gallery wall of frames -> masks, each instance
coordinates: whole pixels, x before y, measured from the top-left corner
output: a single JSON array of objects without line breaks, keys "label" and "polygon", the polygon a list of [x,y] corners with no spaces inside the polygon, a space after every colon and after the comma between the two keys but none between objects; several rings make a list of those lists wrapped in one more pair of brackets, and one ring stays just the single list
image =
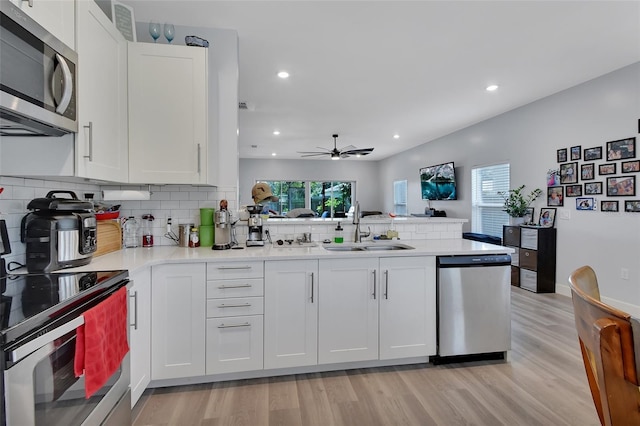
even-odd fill
[{"label": "gallery wall of frames", "polygon": [[640,199],[637,198],[636,179],[640,169],[640,160],[636,156],[636,137],[605,142],[602,146],[584,147],[579,145],[562,148],[557,150],[556,159],[559,168],[549,170],[547,174],[547,206],[552,207],[562,206],[569,207],[575,204],[576,210],[600,210],[604,212],[640,212]]}]

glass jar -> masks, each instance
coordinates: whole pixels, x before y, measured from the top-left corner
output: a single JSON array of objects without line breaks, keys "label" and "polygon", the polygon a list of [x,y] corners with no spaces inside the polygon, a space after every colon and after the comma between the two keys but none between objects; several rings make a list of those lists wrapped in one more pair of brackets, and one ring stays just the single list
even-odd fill
[{"label": "glass jar", "polygon": [[189,247],[199,247],[200,245],[199,236],[197,227],[192,227],[190,232],[189,241]]},{"label": "glass jar", "polygon": [[139,223],[132,215],[124,220],[123,229],[123,243],[125,248],[132,248],[140,246],[141,241],[139,235]]}]

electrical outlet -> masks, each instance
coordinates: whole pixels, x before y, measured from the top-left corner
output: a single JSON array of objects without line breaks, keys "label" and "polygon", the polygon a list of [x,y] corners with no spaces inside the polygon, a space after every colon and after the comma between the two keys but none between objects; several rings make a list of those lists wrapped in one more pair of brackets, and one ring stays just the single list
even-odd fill
[{"label": "electrical outlet", "polygon": [[621,268],[620,274],[620,278],[624,280],[628,280],[629,278],[629,272],[628,268]]}]

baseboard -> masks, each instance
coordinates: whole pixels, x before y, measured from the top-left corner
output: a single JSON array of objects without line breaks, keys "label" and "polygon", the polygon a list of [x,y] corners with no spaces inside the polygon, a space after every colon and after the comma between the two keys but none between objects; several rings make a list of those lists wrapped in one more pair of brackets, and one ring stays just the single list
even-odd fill
[{"label": "baseboard", "polygon": [[[636,318],[640,318],[640,306],[621,301],[616,299],[604,296],[601,295],[601,300],[605,303],[615,307],[627,313]],[[560,284],[556,283],[556,293],[570,297],[571,297],[570,287],[566,284]]]}]

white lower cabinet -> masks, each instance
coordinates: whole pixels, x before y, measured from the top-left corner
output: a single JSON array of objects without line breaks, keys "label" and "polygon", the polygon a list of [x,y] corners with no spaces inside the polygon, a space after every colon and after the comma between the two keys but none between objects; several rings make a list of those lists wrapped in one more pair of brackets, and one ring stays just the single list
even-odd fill
[{"label": "white lower cabinet", "polygon": [[203,376],[205,372],[205,324],[206,292],[205,263],[190,263],[188,264],[165,264],[152,267],[152,303],[151,376],[153,380]]},{"label": "white lower cabinet", "polygon": [[263,327],[264,301],[264,267],[262,261],[251,261],[249,262],[239,262],[211,263],[207,264],[206,361],[206,375],[231,373],[263,369],[264,331]]},{"label": "white lower cabinet", "polygon": [[379,323],[380,351],[379,355],[380,359],[390,359],[436,355],[436,274],[435,257],[431,256],[422,257],[403,257],[381,258],[379,263],[381,275],[380,288],[380,319]]},{"label": "white lower cabinet", "polygon": [[129,306],[130,342],[131,388],[131,406],[134,406],[150,382],[151,378],[151,369],[150,365],[151,355],[151,271],[148,267],[130,274],[130,278],[133,284],[129,292],[130,297]]},{"label": "white lower cabinet", "polygon": [[318,260],[270,261],[265,262],[265,311],[264,316],[265,326],[264,369],[295,367],[317,365],[318,358]]},{"label": "white lower cabinet", "polygon": [[320,364],[372,360],[378,359],[378,301],[379,295],[378,258],[348,258],[319,260],[319,317],[318,360]]}]

